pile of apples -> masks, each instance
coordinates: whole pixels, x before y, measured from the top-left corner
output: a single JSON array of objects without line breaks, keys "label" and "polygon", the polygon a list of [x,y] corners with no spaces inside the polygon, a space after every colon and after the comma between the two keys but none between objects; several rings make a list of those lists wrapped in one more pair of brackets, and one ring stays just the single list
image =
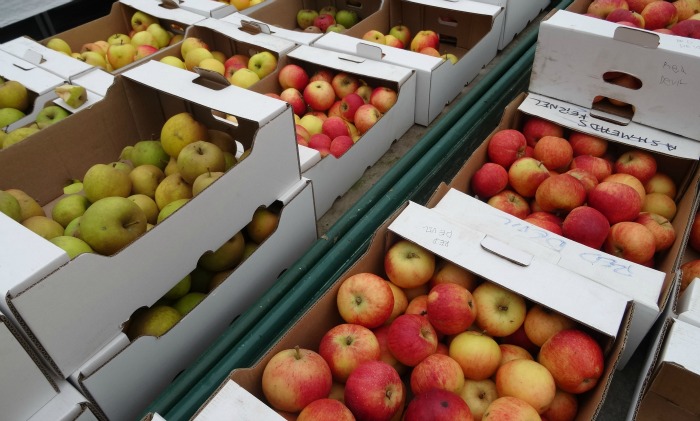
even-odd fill
[{"label": "pile of apples", "polygon": [[282,100],[290,104],[294,112],[297,143],[318,150],[323,158],[329,154],[339,158],[365,133],[397,102],[398,94],[394,89],[382,86],[370,86],[357,76],[347,72],[333,70],[326,68],[318,68],[311,74],[302,66],[291,63],[282,67],[278,74],[280,92],[270,92],[265,94]]},{"label": "pile of apples", "polygon": [[[691,255],[690,259],[680,266],[681,272],[681,276],[679,288],[681,293],[686,289],[695,278],[700,278],[700,258]],[[700,214],[696,213],[692,220],[687,243],[688,248],[686,252],[687,255],[700,253]]]},{"label": "pile of apples", "polygon": [[345,9],[337,9],[334,5],[323,6],[320,10],[308,9],[302,9],[297,12],[296,19],[298,28],[306,32],[316,33],[337,32],[341,32],[354,26],[360,19],[355,10]]},{"label": "pile of apples", "polygon": [[410,49],[410,51],[442,58],[449,61],[453,64],[457,62],[458,58],[454,54],[450,53],[441,54],[439,51],[440,47],[440,38],[438,33],[432,30],[423,30],[419,31],[413,35],[410,29],[406,25],[399,24],[390,28],[388,34],[384,34],[377,30],[368,30],[362,37],[363,40],[369,41],[402,49]]},{"label": "pile of apples", "polygon": [[158,18],[141,11],[135,11],[130,20],[131,29],[128,34],[122,33],[111,34],[106,40],[99,40],[83,44],[79,51],[74,52],[65,40],[55,37],[49,40],[45,46],[110,72],[114,71],[156,52],[160,49],[180,42],[183,38],[183,34],[176,34],[165,29],[159,22]]},{"label": "pile of apples", "polygon": [[337,310],[343,322],[326,331],[315,350],[296,347],[276,352],[264,367],[261,382],[266,402],[281,414],[298,421],[357,420],[375,420],[388,421],[541,419],[572,420],[578,411],[579,396],[595,387],[604,372],[604,355],[601,346],[587,329],[574,320],[540,305],[487,280],[482,280],[460,267],[439,258],[413,242],[399,239],[385,252],[383,274],[364,272],[352,275],[341,281],[336,296]]},{"label": "pile of apples", "polygon": [[677,237],[672,222],[677,210],[675,200],[677,185],[671,177],[657,168],[657,161],[652,153],[639,149],[613,150],[605,139],[574,131],[565,130],[561,125],[531,115],[524,123],[521,129],[503,129],[493,134],[487,146],[488,160],[474,174],[470,182],[472,193],[492,206],[544,229],[591,247],[636,263],[653,267],[655,256],[671,247]]},{"label": "pile of apples", "polygon": [[655,0],[593,0],[588,7],[586,15],[628,26],[650,30],[656,32],[691,38],[700,39],[700,0],[677,0],[673,1]]},{"label": "pile of apples", "polygon": [[196,37],[188,37],[182,41],[180,49],[180,57],[169,55],[160,59],[161,62],[177,67],[191,71],[196,67],[213,71],[222,75],[232,84],[244,88],[248,88],[277,69],[277,57],[269,51],[261,51],[250,56],[246,54],[239,53],[228,56],[221,51],[213,50],[202,40]]}]

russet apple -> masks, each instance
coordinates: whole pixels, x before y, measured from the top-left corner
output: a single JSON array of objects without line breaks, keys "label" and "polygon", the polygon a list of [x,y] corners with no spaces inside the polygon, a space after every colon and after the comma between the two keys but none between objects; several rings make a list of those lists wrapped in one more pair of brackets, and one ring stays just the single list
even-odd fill
[{"label": "russet apple", "polygon": [[207,172],[223,172],[225,169],[225,158],[222,150],[216,145],[210,142],[202,140],[198,140],[183,147],[177,157],[177,165],[179,173],[187,183],[192,184],[198,176]]},{"label": "russet apple", "polygon": [[472,324],[477,316],[477,312],[472,295],[467,289],[460,285],[452,283],[442,283],[434,286],[430,291],[428,295],[427,312],[428,319],[433,327],[440,333],[451,335],[459,333],[468,329]]},{"label": "russet apple", "polygon": [[403,421],[422,421],[426,420],[441,421],[450,421],[454,420],[467,421],[473,421],[474,419],[468,405],[460,396],[453,392],[441,389],[431,389],[418,394],[412,398],[407,407],[403,417]]},{"label": "russet apple", "polygon": [[498,285],[492,282],[482,282],[472,293],[476,309],[476,325],[482,330],[491,336],[501,337],[509,335],[516,331],[524,321],[527,311],[525,299],[521,296]]},{"label": "russet apple", "polygon": [[410,367],[414,367],[428,356],[434,354],[437,348],[438,338],[435,330],[427,318],[413,314],[403,314],[398,317],[389,325],[388,338],[388,346],[390,351],[401,363]]},{"label": "russet apple", "polygon": [[600,345],[587,333],[579,329],[569,329],[558,332],[548,339],[542,346],[538,355],[538,362],[547,368],[552,375],[558,388],[570,393],[579,394],[592,389],[597,383],[603,372],[604,366],[604,357]]},{"label": "russet apple", "polygon": [[541,414],[546,411],[553,400],[556,392],[556,387],[554,379],[546,367],[533,360],[525,359],[516,359],[508,362],[498,368],[495,377],[496,388],[499,396],[512,396],[521,399],[529,404]]},{"label": "russet apple", "polygon": [[337,294],[337,305],[339,313],[345,322],[359,324],[371,329],[382,325],[390,316],[394,306],[392,289],[384,279],[374,274],[366,272],[362,272],[353,275],[343,280]]},{"label": "russet apple", "polygon": [[344,323],[336,326],[327,331],[321,339],[319,345],[318,352],[327,362],[333,376],[334,381],[345,383],[348,377],[353,370],[363,362],[374,360],[379,360],[381,353],[379,343],[373,332],[369,329],[361,325]]},{"label": "russet apple", "polygon": [[393,367],[383,361],[368,361],[359,365],[350,375],[345,385],[344,396],[344,402],[354,415],[356,419],[369,419],[385,421],[391,420],[399,412],[405,403],[406,395],[405,387],[399,375]]},{"label": "russet apple", "polygon": [[521,219],[525,219],[530,212],[530,206],[524,197],[514,191],[508,189],[504,189],[487,200],[487,204],[509,214]]},{"label": "russet apple", "polygon": [[165,177],[165,175],[162,169],[152,164],[145,164],[134,167],[129,173],[129,177],[131,180],[132,187],[131,192],[133,194],[142,194],[152,198],[155,198],[155,191],[158,185]]},{"label": "russet apple", "polygon": [[435,256],[429,251],[413,242],[406,240],[399,240],[390,247],[385,254],[384,261],[384,269],[389,280],[396,285],[402,288],[410,288],[426,284],[433,275],[435,267]]}]

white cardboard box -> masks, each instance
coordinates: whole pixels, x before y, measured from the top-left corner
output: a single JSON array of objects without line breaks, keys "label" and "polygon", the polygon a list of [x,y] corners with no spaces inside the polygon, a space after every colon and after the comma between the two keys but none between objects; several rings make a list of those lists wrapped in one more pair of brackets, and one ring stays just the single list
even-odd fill
[{"label": "white cardboard box", "polygon": [[[258,206],[271,204],[299,182],[300,176],[291,108],[284,102],[233,86],[217,90],[199,84],[200,76],[152,60],[118,78],[105,99],[64,121],[61,128],[51,126],[1,153],[2,189],[11,187],[23,189],[45,206],[62,194],[62,186],[66,179],[79,179],[93,163],[115,161],[123,147],[145,138],[157,137],[166,118],[187,110],[208,127],[228,131],[252,153],[203,192],[157,226],[114,255],[83,254],[70,261],[63,251],[8,218],[2,218],[0,241],[12,243],[0,259],[9,276],[0,278],[0,288],[7,293],[1,309],[9,315],[11,307],[17,322],[25,328],[52,368],[66,378],[96,353],[121,334],[121,326],[137,308],[150,305],[171,288],[173,279],[182,279],[195,265],[201,253],[217,248],[231,237],[223,226],[243,226]],[[239,120],[236,127],[212,112],[234,115]],[[27,171],[25,153],[41,171]],[[95,132],[95,119],[103,126],[98,136]],[[56,153],[46,154],[46,145],[54,146]]]},{"label": "white cardboard box", "polygon": [[26,421],[105,421],[105,416],[75,388],[66,379],[56,379],[59,392],[53,398],[30,417]]},{"label": "white cardboard box", "polygon": [[498,47],[499,50],[504,49],[514,38],[519,33],[552,2],[549,0],[531,0],[527,1],[517,0],[475,0],[477,1],[489,4],[497,5],[505,8],[505,19]]},{"label": "white cardboard box", "polygon": [[[241,314],[261,295],[274,284],[279,275],[298,259],[317,238],[312,189],[311,183],[303,178],[289,191],[279,198],[282,206],[278,228],[252,255],[235,268],[232,274],[168,332],[160,337],[140,337],[131,342],[122,334],[70,376],[70,380],[112,420],[135,419],[181,371],[185,369]],[[230,233],[243,227],[225,227]]]},{"label": "white cardboard box", "polygon": [[[450,61],[404,49],[383,45],[361,39],[364,32],[358,28],[354,27],[342,34],[332,32],[324,35],[313,42],[313,46],[362,56],[414,69],[417,75],[415,123],[425,126],[429,125],[442,111],[482,69],[488,63],[496,56],[504,19],[504,10],[500,7],[468,0],[456,2],[445,0],[391,0],[389,9],[384,8],[372,18],[376,30],[386,34],[391,27],[400,23],[407,26],[414,32],[430,28],[441,35],[440,53],[453,53],[459,60],[453,65]],[[443,21],[443,14],[449,16],[454,22]]]},{"label": "white cardboard box", "polygon": [[219,19],[237,11],[237,9],[232,5],[220,1],[212,0],[157,0],[163,7],[170,8],[180,8],[203,16],[209,18],[214,18]]},{"label": "white cardboard box", "polygon": [[679,296],[674,310],[678,319],[696,326],[700,327],[700,282],[699,278],[695,278]]}]

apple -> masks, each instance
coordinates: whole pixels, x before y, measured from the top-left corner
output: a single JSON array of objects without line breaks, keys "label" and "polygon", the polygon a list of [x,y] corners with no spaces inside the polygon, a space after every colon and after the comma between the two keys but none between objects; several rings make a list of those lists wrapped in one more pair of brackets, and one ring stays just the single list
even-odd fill
[{"label": "apple", "polygon": [[409,303],[405,311],[405,314],[414,314],[422,316],[427,317],[427,304],[428,294],[421,294],[413,297],[409,299]]},{"label": "apple", "polygon": [[640,223],[628,221],[622,221],[612,225],[603,246],[604,251],[615,256],[640,264],[644,264],[653,258],[655,251],[655,238],[649,229]]},{"label": "apple", "polygon": [[620,8],[612,11],[607,15],[605,19],[611,22],[615,22],[619,24],[628,24],[635,27],[640,28],[644,28],[645,24],[644,19],[639,13],[628,10],[626,9]]},{"label": "apple", "polygon": [[329,153],[336,158],[341,158],[354,144],[353,139],[348,135],[341,135],[332,139],[330,144]]},{"label": "apple", "polygon": [[133,194],[142,194],[151,198],[155,198],[155,191],[158,185],[165,177],[163,170],[156,166],[151,164],[145,164],[134,167],[129,173],[132,187],[131,192]]},{"label": "apple", "polygon": [[391,288],[383,278],[368,272],[362,272],[353,275],[343,280],[337,294],[337,305],[339,313],[345,322],[359,324],[371,329],[382,325],[390,316],[394,306],[394,300]]},{"label": "apple", "polygon": [[323,120],[317,116],[308,113],[302,116],[298,124],[306,129],[309,134],[312,135],[319,133],[322,133]]},{"label": "apple", "polygon": [[540,420],[541,418],[536,409],[523,400],[512,396],[502,396],[492,401],[486,409],[481,419],[483,421],[524,420],[522,421],[533,420]]},{"label": "apple", "polygon": [[142,308],[134,312],[129,320],[128,328],[126,333],[128,338],[132,341],[139,337],[146,336],[160,337],[166,333],[176,324],[182,319],[182,314],[172,307],[164,305],[154,305],[153,307],[147,308]]},{"label": "apple", "polygon": [[[17,109],[7,107],[9,108],[0,108],[0,128],[5,127],[25,117],[26,115],[25,113]],[[42,121],[49,121],[49,119],[45,116],[41,116]],[[0,144],[2,140],[0,137]],[[47,108],[46,106],[42,111]],[[36,117],[39,118],[39,116]]]},{"label": "apple", "polygon": [[426,47],[430,47],[437,50],[439,49],[439,35],[435,32],[431,30],[421,30],[414,35],[410,42],[409,47],[411,51],[418,52]]},{"label": "apple", "polygon": [[105,255],[112,255],[142,234],[146,232],[146,215],[140,207],[125,197],[114,196],[102,198],[93,202],[83,214],[80,221],[80,238],[86,242],[95,252]]},{"label": "apple", "polygon": [[83,191],[88,200],[93,203],[102,198],[113,196],[128,197],[131,193],[132,185],[128,173],[121,170],[115,163],[107,164],[98,163],[93,165],[88,169],[83,178]]},{"label": "apple", "polygon": [[262,51],[252,55],[248,62],[248,69],[253,71],[261,79],[270,74],[277,68],[277,57],[268,51]]},{"label": "apple", "polygon": [[[155,225],[160,211],[157,206],[154,199],[144,194],[133,194],[127,197],[139,206],[143,210],[146,215],[147,221],[148,224]],[[68,224],[65,228],[68,229]]]},{"label": "apple", "polygon": [[386,42],[384,34],[377,30],[369,30],[363,34],[361,38],[362,40],[374,42],[380,44],[386,44]]},{"label": "apple", "polygon": [[602,181],[588,193],[588,205],[601,212],[608,220],[611,225],[623,221],[631,221],[637,218],[642,206],[642,203],[637,192],[630,185],[614,182],[610,182]]},{"label": "apple", "polygon": [[487,147],[487,152],[489,160],[508,169],[512,163],[519,158],[525,156],[525,151],[527,144],[525,137],[520,131],[512,129],[505,129],[497,131],[489,140]]},{"label": "apple", "polygon": [[292,349],[286,349],[278,352],[266,363],[262,376],[262,390],[268,403],[275,409],[291,412],[298,412],[312,402],[318,399],[326,398],[330,392],[332,383],[332,375],[329,367],[325,360],[316,352],[296,347]]},{"label": "apple", "polygon": [[461,366],[466,379],[481,380],[491,377],[496,371],[500,363],[501,357],[501,351],[499,345],[492,337],[477,331],[470,330],[460,333],[453,338],[449,345],[449,356],[456,360]]},{"label": "apple", "polygon": [[470,409],[473,417],[476,421],[481,420],[486,409],[492,401],[498,398],[495,382],[491,379],[477,380],[465,379],[463,388],[458,393],[462,399],[466,402]]},{"label": "apple", "polygon": [[62,249],[67,253],[69,259],[73,259],[79,255],[85,253],[92,253],[94,252],[90,246],[86,242],[81,239],[72,236],[60,235],[49,239],[50,242]]},{"label": "apple", "polygon": [[564,131],[563,127],[557,124],[539,117],[530,116],[525,122],[521,130],[526,139],[528,146],[534,147],[536,144],[542,137],[547,136],[564,137]]},{"label": "apple", "polygon": [[389,325],[386,324],[372,330],[379,344],[380,350],[380,355],[379,360],[383,361],[389,364],[401,375],[402,375],[408,371],[408,367],[404,365],[396,359],[389,349],[388,344],[388,337]]},{"label": "apple", "polygon": [[374,105],[370,104],[364,104],[359,107],[355,113],[353,121],[358,130],[360,134],[363,134],[370,130],[375,123],[381,118],[382,114]]},{"label": "apple", "polygon": [[590,155],[580,155],[574,157],[571,163],[570,169],[582,169],[594,175],[599,182],[603,181],[604,179],[612,174],[612,166],[610,162],[603,158]]},{"label": "apple", "polygon": [[155,166],[161,170],[163,170],[169,161],[169,156],[165,151],[161,142],[157,140],[142,140],[126,147],[121,151],[120,159],[124,159],[130,161],[135,168],[144,165],[151,165]]},{"label": "apple", "polygon": [[575,395],[561,390],[557,389],[554,399],[547,410],[541,414],[543,419],[550,421],[569,421],[574,420],[578,412],[578,401]]},{"label": "apple", "polygon": [[655,1],[646,5],[640,13],[643,19],[645,24],[644,28],[648,30],[652,30],[671,27],[678,21],[678,12],[673,3],[662,1]]},{"label": "apple", "polygon": [[69,44],[64,40],[60,38],[52,37],[54,38],[49,39],[47,43],[46,42],[46,47],[64,54],[69,55],[73,52]]},{"label": "apple", "polygon": [[586,200],[586,191],[582,183],[577,179],[569,174],[558,174],[545,179],[538,187],[535,194],[535,199],[539,208],[543,211],[558,214],[565,214],[577,207],[583,205]]},{"label": "apple", "polygon": [[593,388],[597,383],[603,372],[604,366],[604,357],[600,345],[587,333],[579,329],[568,329],[559,332],[548,339],[542,346],[538,355],[538,362],[547,368],[552,375],[558,388],[570,393],[578,394],[583,393]]},{"label": "apple", "polygon": [[250,57],[244,54],[234,54],[226,59],[224,62],[225,73],[225,77],[228,79],[236,70],[243,68],[247,68]]},{"label": "apple", "polygon": [[410,367],[414,367],[428,356],[436,352],[438,340],[436,331],[427,318],[413,314],[403,314],[398,317],[389,325],[388,338],[387,344],[390,351],[399,362]]},{"label": "apple", "polygon": [[232,74],[228,80],[233,85],[246,89],[250,87],[256,83],[260,80],[259,76],[252,70],[245,68],[243,69],[238,69]]},{"label": "apple", "polygon": [[595,187],[598,183],[598,179],[591,173],[583,169],[579,168],[575,168],[569,170],[565,173],[577,179],[583,186],[586,194]]},{"label": "apple", "polygon": [[133,62],[137,51],[135,46],[129,43],[127,44],[119,44],[117,45],[113,44],[109,46],[106,56],[107,60],[114,70],[119,69]]},{"label": "apple", "polygon": [[131,43],[134,47],[138,48],[139,46],[146,45],[153,47],[156,50],[158,50],[158,43],[153,34],[144,29],[144,30],[136,32],[131,38]]},{"label": "apple", "polygon": [[[49,239],[63,235],[65,231],[62,225],[49,217],[42,215],[35,215],[21,221],[21,224],[26,228],[43,238]],[[3,213],[9,211],[7,215],[16,220],[18,220],[19,208],[7,209],[8,202],[4,206],[6,208]]]},{"label": "apple", "polygon": [[430,288],[442,283],[454,283],[463,287],[470,291],[474,289],[479,281],[476,275],[457,265],[447,260],[440,260],[437,264],[429,283]]},{"label": "apple", "polygon": [[158,61],[178,68],[185,69],[186,69],[185,63],[180,58],[173,56],[165,56]]},{"label": "apple", "polygon": [[572,131],[569,135],[568,139],[573,151],[573,156],[588,155],[599,157],[604,156],[607,151],[608,141],[605,139],[584,133]]},{"label": "apple", "polygon": [[559,171],[566,169],[573,158],[573,149],[568,140],[561,137],[548,135],[540,138],[533,148],[533,157],[543,163],[547,169]]},{"label": "apple", "polygon": [[245,231],[248,237],[251,240],[257,244],[261,244],[263,241],[271,236],[277,228],[280,220],[280,215],[266,207],[259,207],[255,210],[250,222],[245,227]]},{"label": "apple", "polygon": [[[36,116],[35,121],[40,129],[42,129],[62,120],[71,114],[63,108],[57,105],[48,105],[41,110]],[[2,111],[0,109],[0,114]]]},{"label": "apple", "polygon": [[610,224],[606,216],[594,208],[589,206],[581,206],[574,209],[566,216],[562,225],[562,235],[567,238],[596,249],[600,249],[608,235]]},{"label": "apple", "polygon": [[624,152],[615,162],[613,168],[615,173],[624,173],[633,175],[643,184],[647,182],[656,172],[657,168],[656,160],[651,153],[637,149]]},{"label": "apple", "polygon": [[428,55],[435,57],[441,57],[441,55],[439,51],[435,48],[431,47],[424,47],[418,51],[418,53]]},{"label": "apple", "polygon": [[643,10],[645,6],[652,2],[658,0],[627,0],[628,8],[630,10],[639,13]]},{"label": "apple", "polygon": [[120,33],[114,33],[107,38],[107,41],[108,45],[118,45],[129,44],[131,43],[131,39],[129,35]]},{"label": "apple", "polygon": [[351,28],[360,20],[355,10],[342,9],[337,11],[335,15],[335,19],[337,23],[342,25],[346,28]]},{"label": "apple", "polygon": [[430,291],[428,295],[427,312],[428,319],[435,330],[441,333],[449,335],[456,334],[466,330],[471,326],[477,316],[477,312],[472,295],[467,289],[460,285],[452,283],[441,283],[434,286]]},{"label": "apple", "polygon": [[434,388],[445,390],[455,393],[458,393],[464,385],[464,376],[461,366],[453,359],[447,355],[435,353],[428,356],[419,363],[411,370],[410,379],[410,386],[414,395],[420,394]]},{"label": "apple", "polygon": [[202,191],[212,183],[225,174],[222,172],[207,172],[202,174],[201,174],[196,178],[192,184],[192,193],[193,197],[198,195]]},{"label": "apple", "polygon": [[332,144],[332,139],[324,133],[317,133],[311,135],[307,146],[320,152],[322,158],[330,154],[331,153],[330,149]]},{"label": "apple", "polygon": [[198,176],[207,172],[223,172],[225,169],[225,160],[223,152],[217,145],[207,141],[200,140],[188,144],[183,147],[177,158],[177,165],[179,173],[187,183],[192,184]]},{"label": "apple", "polygon": [[207,127],[195,120],[191,114],[187,112],[181,112],[168,118],[161,128],[160,139],[164,151],[171,157],[176,158],[184,146],[199,140],[208,140],[209,137]]},{"label": "apple", "polygon": [[641,211],[654,213],[662,216],[671,221],[675,216],[677,212],[677,207],[675,201],[667,195],[662,193],[651,193],[646,195],[642,203]]},{"label": "apple", "polygon": [[402,288],[411,288],[426,284],[433,275],[435,267],[435,258],[434,254],[413,242],[406,240],[399,240],[390,247],[385,254],[384,261],[384,266],[385,272],[389,280],[396,285]]},{"label": "apple", "polygon": [[323,421],[327,420],[342,421],[355,421],[355,418],[350,410],[341,402],[335,399],[327,398],[321,398],[312,402],[303,408],[296,418],[296,421]]},{"label": "apple", "polygon": [[700,39],[700,22],[695,19],[688,19],[681,21],[679,21],[671,26],[670,30],[672,34],[684,37],[696,39]]},{"label": "apple", "polygon": [[69,84],[65,84],[54,88],[54,91],[58,97],[62,99],[65,103],[68,106],[75,109],[83,105],[87,100],[87,91],[85,87],[76,85]]},{"label": "apple", "polygon": [[302,116],[306,113],[307,109],[307,105],[301,92],[295,88],[290,87],[283,90],[279,95],[280,99],[290,104],[292,108],[293,113],[298,116]]},{"label": "apple", "polygon": [[283,90],[291,87],[301,91],[309,82],[309,77],[306,71],[301,66],[294,64],[287,64],[281,68],[278,74],[278,81]]},{"label": "apple", "polygon": [[359,365],[350,375],[345,385],[344,396],[344,402],[358,420],[369,419],[380,421],[389,421],[400,411],[405,401],[405,388],[396,370],[388,364],[382,361],[368,361]]},{"label": "apple", "polygon": [[501,343],[499,345],[501,352],[501,359],[499,365],[499,367],[510,361],[517,359],[525,359],[534,360],[533,356],[529,351],[522,347],[513,344]]},{"label": "apple", "polygon": [[192,197],[192,187],[184,179],[179,172],[175,172],[166,176],[157,186],[154,193],[154,197],[159,209],[163,209],[170,202],[181,199],[188,199]]},{"label": "apple", "polygon": [[360,95],[354,92],[347,95],[340,100],[339,108],[340,116],[345,120],[349,122],[353,122],[357,111],[361,106],[365,105],[365,101]]},{"label": "apple", "polygon": [[214,57],[206,58],[201,60],[196,66],[197,68],[211,71],[219,74],[223,76],[225,75],[225,68],[223,63]]},{"label": "apple", "polygon": [[335,381],[345,383],[350,373],[364,361],[379,360],[381,352],[378,340],[370,329],[360,325],[344,323],[336,326],[327,331],[321,339],[319,344],[318,353],[325,359],[328,364]]},{"label": "apple", "polygon": [[550,177],[550,173],[543,163],[532,157],[522,157],[512,163],[508,170],[509,183],[513,190],[524,197],[534,197],[537,189],[544,180]]},{"label": "apple", "polygon": [[[0,202],[7,201],[11,203],[15,203],[9,198],[5,196],[8,194],[15,198],[19,206],[19,221],[21,221],[35,215],[45,216],[45,211],[37,201],[24,191],[19,189],[8,189],[4,191],[0,190]],[[16,209],[15,205],[10,205],[11,209]],[[9,213],[11,213],[16,216],[15,210]],[[0,209],[2,209],[3,205],[0,205]]]},{"label": "apple", "polygon": [[623,9],[627,10],[628,6],[626,0],[593,0],[589,5],[586,12],[588,14],[599,18],[604,19],[613,11],[617,9]]},{"label": "apple", "polygon": [[84,196],[80,194],[72,194],[70,195],[66,195],[58,199],[51,210],[51,218],[63,226],[64,228],[75,218],[82,215],[90,205],[89,200]]},{"label": "apple", "polygon": [[147,32],[151,33],[157,44],[156,48],[160,49],[165,47],[169,45],[171,38],[171,34],[166,30],[159,23],[155,22],[151,24],[146,28]]},{"label": "apple", "polygon": [[503,166],[490,162],[486,162],[474,173],[470,181],[471,188],[476,197],[482,199],[486,200],[505,189],[508,185],[508,172]]},{"label": "apple", "polygon": [[137,10],[132,16],[130,20],[131,26],[133,30],[137,32],[141,31],[145,31],[151,24],[158,23],[158,18],[139,10]]},{"label": "apple", "polygon": [[694,259],[688,261],[684,263],[680,266],[681,273],[681,277],[679,287],[682,293],[690,284],[694,279],[700,277],[700,259]]},{"label": "apple", "polygon": [[524,220],[530,212],[530,206],[524,197],[509,189],[505,189],[488,199],[487,204],[513,216]]},{"label": "apple", "polygon": [[326,82],[331,83],[334,75],[332,71],[326,68],[321,68],[319,69],[318,69],[313,73],[309,79],[309,82],[313,82],[315,81],[322,80]]},{"label": "apple", "polygon": [[[0,211],[12,219],[16,221],[21,222],[28,218],[22,218],[21,208],[18,199],[13,195],[5,191],[0,190]],[[42,214],[40,215],[34,215],[37,216],[46,216]]]},{"label": "apple", "polygon": [[[106,56],[98,52],[90,51],[86,51],[81,53],[78,59],[86,63],[94,66],[99,67],[106,71],[107,68],[107,63]],[[157,51],[154,47],[148,46],[139,46],[135,55],[135,59],[142,58],[151,53]]]},{"label": "apple", "polygon": [[389,111],[397,101],[398,95],[396,91],[390,88],[386,87],[379,86],[374,88],[370,96],[369,103],[373,105],[383,114]]},{"label": "apple", "polygon": [[347,125],[344,119],[340,117],[329,117],[323,121],[321,129],[322,133],[333,139],[339,136],[348,136],[349,138],[350,133]]},{"label": "apple", "polygon": [[670,176],[666,174],[661,172],[657,172],[644,184],[645,192],[648,193],[662,193],[667,195],[672,198],[675,198],[677,191],[676,183],[674,181]]},{"label": "apple", "polygon": [[518,329],[525,319],[527,309],[525,301],[523,297],[508,290],[492,282],[482,282],[472,293],[476,309],[476,321],[477,326],[489,335],[499,337],[510,335]]},{"label": "apple", "polygon": [[321,111],[327,111],[336,100],[335,92],[331,83],[325,81],[317,80],[309,83],[303,90],[303,98],[312,110]]},{"label": "apple", "polygon": [[388,34],[386,35],[385,36],[385,43],[387,46],[396,47],[394,48],[404,49],[404,45],[399,39],[392,35]]},{"label": "apple", "polygon": [[175,200],[170,202],[159,210],[156,219],[156,224],[159,224],[187,203],[189,202],[190,198],[183,198]]},{"label": "apple", "polygon": [[201,255],[197,263],[197,266],[211,272],[222,272],[233,268],[239,264],[242,260],[244,249],[245,240],[242,232],[240,230],[216,249],[212,251],[207,251]]},{"label": "apple", "polygon": [[473,421],[474,419],[467,403],[458,395],[454,392],[438,389],[430,389],[416,395],[410,402],[407,407],[403,417],[403,421],[422,421],[426,420],[439,421],[450,421],[454,420],[467,421]]},{"label": "apple", "polygon": [[555,380],[546,367],[533,360],[525,359],[516,359],[508,362],[498,368],[495,377],[496,388],[499,396],[511,396],[521,399],[529,404],[541,414],[548,409],[555,396],[556,390]]},{"label": "apple", "polygon": [[527,312],[523,327],[528,338],[531,342],[540,347],[552,336],[560,331],[577,327],[577,323],[573,320],[562,314],[541,305],[537,304],[531,307]]},{"label": "apple", "polygon": [[330,14],[324,13],[323,14],[319,13],[319,15],[315,18],[313,22],[313,26],[315,26],[319,28],[321,32],[326,32],[328,28],[336,23],[334,16]]},{"label": "apple", "polygon": [[409,28],[404,25],[400,24],[394,26],[390,28],[389,33],[391,35],[398,39],[404,46],[408,46],[411,40],[411,32]]},{"label": "apple", "polygon": [[297,24],[301,29],[305,29],[308,27],[313,25],[314,21],[319,14],[316,10],[310,9],[302,9],[297,12],[296,19]]}]

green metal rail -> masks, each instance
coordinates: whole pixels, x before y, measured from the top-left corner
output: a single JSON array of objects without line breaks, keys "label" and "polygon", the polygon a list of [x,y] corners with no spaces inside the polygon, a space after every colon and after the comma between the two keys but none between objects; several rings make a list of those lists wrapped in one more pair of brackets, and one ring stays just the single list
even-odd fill
[{"label": "green metal rail", "polygon": [[[307,308],[364,252],[372,235],[379,225],[408,199],[423,203],[440,182],[449,179],[459,168],[469,155],[498,122],[503,109],[515,96],[527,88],[531,66],[534,58],[537,27],[519,36],[518,45],[440,118],[412,149],[408,152],[347,212],[288,270],[277,281],[251,308],[244,313],[186,370],[147,408],[145,412],[157,412],[169,421],[189,419],[223,381],[233,369],[252,365],[297,318]],[[565,8],[572,0],[557,3],[556,8]]]}]

